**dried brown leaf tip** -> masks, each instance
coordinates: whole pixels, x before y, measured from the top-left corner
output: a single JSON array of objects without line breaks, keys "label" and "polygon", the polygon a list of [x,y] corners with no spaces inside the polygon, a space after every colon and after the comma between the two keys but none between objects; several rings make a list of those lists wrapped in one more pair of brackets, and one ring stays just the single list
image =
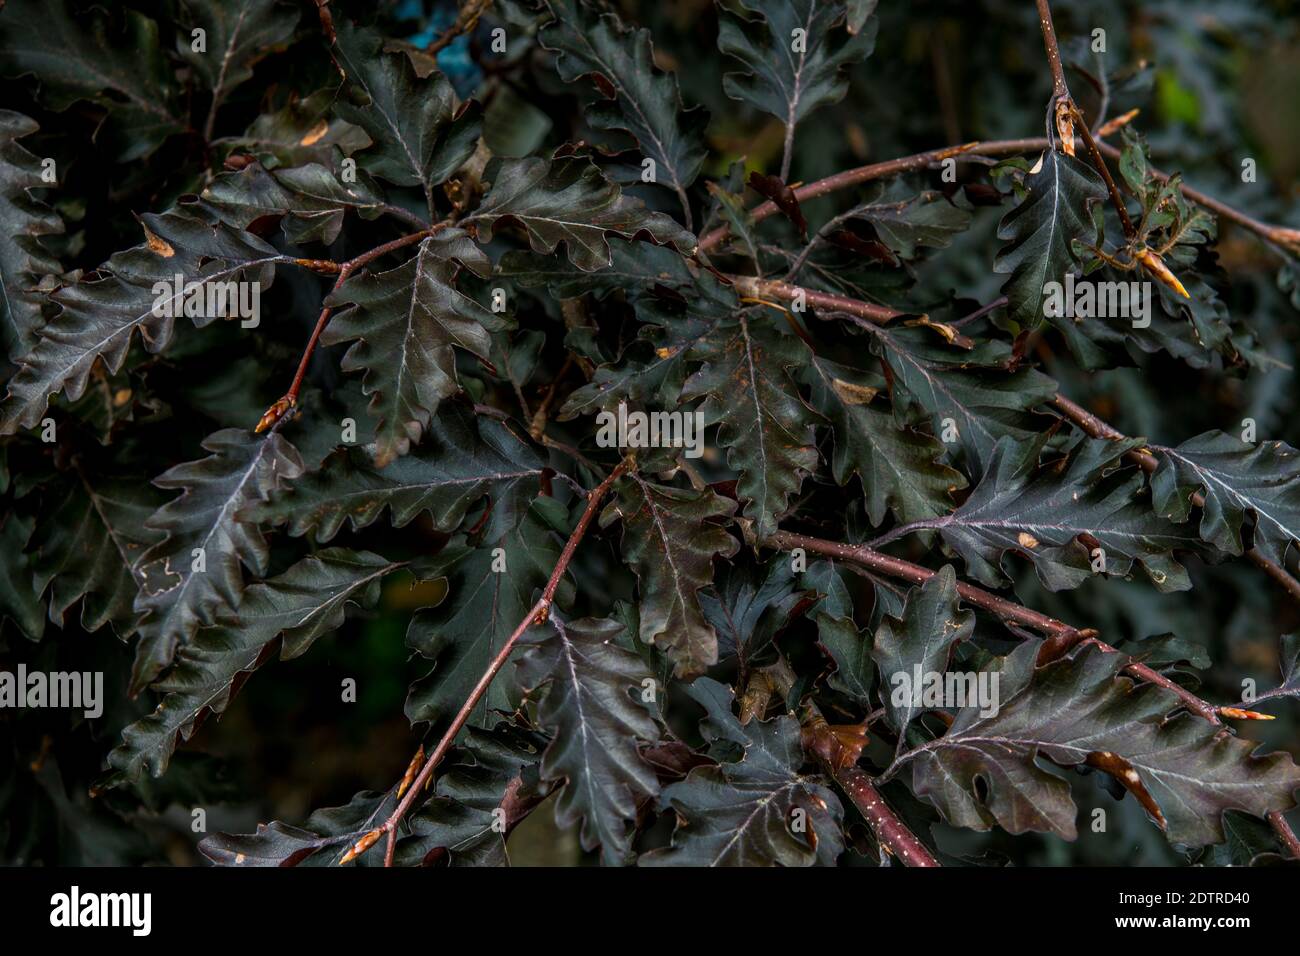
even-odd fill
[{"label": "dried brown leaf tip", "polygon": [[1112,135],[1128,124],[1140,114],[1140,109],[1135,108],[1106,122],[1097,132],[1097,138],[1104,138]]},{"label": "dried brown leaf tip", "polygon": [[174,248],[167,242],[155,234],[142,222],[141,224],[146,238],[146,242],[150,250],[156,254],[164,258],[172,258],[175,254]]},{"label": "dried brown leaf tip", "polygon": [[1110,751],[1097,751],[1089,754],[1085,762],[1087,766],[1103,771],[1113,778],[1132,794],[1161,828],[1166,830],[1167,822],[1160,808],[1144,785],[1139,774],[1127,760]]},{"label": "dried brown leaf tip", "polygon": [[954,326],[933,320],[927,315],[922,315],[909,321],[905,324],[921,326],[932,330],[938,334],[950,345],[967,350],[973,349],[977,343],[969,337],[964,335]]},{"label": "dried brown leaf tip", "polygon": [[801,741],[804,749],[822,759],[834,770],[841,770],[856,764],[869,739],[866,722],[850,725],[831,725],[822,717],[814,715],[805,722],[801,729]]},{"label": "dried brown leaf tip", "polygon": [[326,120],[322,119],[300,140],[300,145],[305,147],[313,145],[319,141],[329,130],[329,124]]},{"label": "dried brown leaf tip", "polygon": [[740,698],[739,705],[740,713],[739,717],[741,725],[745,725],[755,718],[762,719],[776,690],[774,683],[766,671],[756,671],[751,675]]},{"label": "dried brown leaf tip", "polygon": [[338,862],[338,865],[344,865],[352,861],[372,847],[380,838],[385,830],[381,827],[367,833],[350,848]]}]

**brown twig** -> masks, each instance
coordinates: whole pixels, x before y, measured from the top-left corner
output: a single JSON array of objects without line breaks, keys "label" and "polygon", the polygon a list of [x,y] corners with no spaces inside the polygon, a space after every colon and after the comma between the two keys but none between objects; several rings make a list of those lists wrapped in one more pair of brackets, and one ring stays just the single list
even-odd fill
[{"label": "brown twig", "polygon": [[[332,306],[324,306],[306,346],[288,391],[267,409],[255,427],[255,433],[262,433],[271,427],[296,406],[299,394],[310,360],[333,311]],[[337,277],[330,294],[336,292],[351,275],[379,257],[423,239],[439,231],[447,223],[440,223],[421,231],[403,236],[383,244],[337,266]],[[310,262],[320,266],[322,260],[301,260],[304,265]]]},{"label": "brown twig", "polygon": [[[1047,140],[1041,138],[968,143],[925,152],[850,169],[794,189],[794,195],[800,202],[866,182],[906,172],[929,168],[949,158],[963,157],[967,159],[1011,155],[1033,151],[1035,142],[1041,150]],[[703,236],[698,247],[700,252],[707,252],[717,247],[729,233],[729,226],[724,224]],[[779,212],[777,204],[766,200],[748,213],[755,224]]]},{"label": "brown twig", "polygon": [[1053,78],[1054,90],[1053,95],[1055,99],[1070,98],[1070,94],[1066,80],[1048,0],[1036,0],[1041,30],[1047,55]]},{"label": "brown twig", "polygon": [[545,430],[550,408],[559,392],[560,384],[574,363],[573,354],[568,352],[559,370],[544,394],[540,403],[529,424],[528,429],[530,436],[536,441],[540,441]]},{"label": "brown twig", "polygon": [[[1066,418],[1092,437],[1116,441],[1126,440],[1126,436],[1086,409],[1062,395],[1058,394],[1051,402],[1052,406]],[[1300,601],[1300,582],[1279,565],[1252,547],[1245,553],[1249,560],[1268,574],[1295,599]],[[1129,451],[1126,456],[1148,473],[1155,472],[1160,462],[1146,447]],[[1201,493],[1197,492],[1191,496],[1191,502],[1198,508],[1205,508],[1205,499]]]},{"label": "brown twig", "polygon": [[509,657],[518,639],[533,625],[543,623],[547,618],[557,589],[602,500],[613,484],[628,468],[628,461],[623,461],[588,495],[585,509],[564,547],[541,596],[503,645],[481,676],[398,806],[378,830],[387,834],[385,866],[391,866],[395,849],[397,828],[409,808],[449,749],[475,707]]},{"label": "brown twig", "polygon": [[807,304],[822,310],[847,313],[879,323],[886,322],[905,314],[891,308],[879,306],[842,296],[818,291],[775,280],[768,280],[744,276],[728,276],[740,295],[760,299],[776,298],[790,303],[801,299]]},{"label": "brown twig", "polygon": [[843,769],[835,773],[835,778],[871,827],[878,841],[887,848],[907,866],[918,867],[940,867],[940,863],[889,806],[867,773],[856,766]]},{"label": "brown twig", "polygon": [[[1043,151],[1052,145],[1045,136],[1010,140],[975,142],[928,151],[846,170],[794,189],[797,200],[803,201],[874,180],[931,167],[949,158],[967,162]],[[1300,256],[1300,230],[1262,222],[1184,183],[1180,187],[1185,197],[1295,255]],[[699,252],[708,252],[719,246],[729,233],[729,226],[723,224],[700,239]],[[780,211],[774,203],[766,200],[748,213],[756,224]],[[1111,159],[1118,159],[1122,151],[1098,139],[1097,145],[1102,154]],[[1150,174],[1164,183],[1171,175],[1149,165]]]},{"label": "brown twig", "polygon": [[1107,188],[1109,196],[1120,220],[1126,239],[1133,240],[1137,232],[1128,213],[1124,200],[1111,174],[1097,142],[1089,130],[1086,122],[1072,102],[1069,106],[1074,116],[1078,121],[1078,128],[1089,150],[1093,165],[1101,176]]},{"label": "brown twig", "polygon": [[456,20],[450,28],[435,39],[426,48],[426,53],[434,56],[461,35],[466,32],[473,29],[478,20],[491,4],[491,0],[467,0],[459,12]]},{"label": "brown twig", "polygon": [[[896,814],[884,799],[867,773],[856,766],[834,768],[822,755],[816,755],[826,773],[833,777],[866,820],[878,842],[907,866],[936,867],[941,865],[925,845]],[[796,676],[783,656],[778,656],[777,663],[766,670],[784,698],[794,685]],[[814,718],[824,720],[816,704],[809,702],[808,706]]]},{"label": "brown twig", "polygon": [[[1049,635],[1038,655],[1039,664],[1054,659],[1075,646],[1091,643],[1107,653],[1122,653],[1096,636],[1094,631],[1078,629],[958,580],[956,587],[962,599],[1003,619],[1028,626]],[[761,544],[786,551],[795,548],[858,564],[870,570],[919,585],[936,573],[924,567],[866,548],[778,530]],[[1259,715],[1238,708],[1213,705],[1143,663],[1132,661],[1124,669],[1129,675],[1159,686],[1175,694],[1187,709],[1216,725],[1222,724],[1221,715],[1256,720]],[[1271,811],[1266,818],[1283,844],[1296,859],[1300,859],[1300,842],[1280,811]]]},{"label": "brown twig", "polygon": [[1300,860],[1300,840],[1286,819],[1282,811],[1275,810],[1267,813],[1267,819],[1283,845],[1289,852],[1293,859]]},{"label": "brown twig", "polygon": [[[1003,620],[1026,626],[1046,635],[1049,639],[1039,657],[1040,662],[1057,657],[1074,647],[1084,643],[1094,643],[1105,652],[1119,653],[1116,648],[1098,639],[1093,630],[1082,630],[959,580],[956,587],[962,599],[993,614]],[[873,571],[916,584],[922,584],[937,572],[864,546],[845,544],[779,530],[762,543],[783,550],[801,548],[806,551],[853,562]],[[1220,723],[1218,707],[1205,701],[1146,665],[1134,661],[1125,668],[1130,674],[1174,692],[1189,709],[1213,723]]]},{"label": "brown twig", "polygon": [[[903,314],[894,310],[785,283],[737,276],[732,278],[739,290],[755,289],[771,297],[792,301],[802,294],[807,302],[816,308],[879,324]],[[1125,436],[1107,423],[1059,393],[1052,401],[1052,405],[1065,417],[1093,437],[1124,441]],[[1271,577],[1295,599],[1300,601],[1300,582],[1275,562],[1253,548],[1245,552],[1249,560]],[[1154,472],[1160,462],[1147,449],[1134,449],[1127,454],[1129,458],[1149,473]],[[999,299],[961,321],[969,321],[1004,303],[1006,299]],[[1198,507],[1204,507],[1204,498],[1197,492],[1191,500]]]}]

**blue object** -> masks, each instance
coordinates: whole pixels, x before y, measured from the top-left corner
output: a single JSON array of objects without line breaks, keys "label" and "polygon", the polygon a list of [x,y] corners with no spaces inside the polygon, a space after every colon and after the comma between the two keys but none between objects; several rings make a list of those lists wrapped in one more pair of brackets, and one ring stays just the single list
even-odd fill
[{"label": "blue object", "polygon": [[[451,82],[458,95],[463,99],[473,94],[482,80],[482,71],[470,56],[469,36],[459,36],[439,52],[436,59],[439,68]],[[437,6],[421,31],[405,38],[406,42],[423,49],[454,26],[458,12],[454,4]],[[396,13],[399,19],[425,21],[421,0],[400,0]]]}]

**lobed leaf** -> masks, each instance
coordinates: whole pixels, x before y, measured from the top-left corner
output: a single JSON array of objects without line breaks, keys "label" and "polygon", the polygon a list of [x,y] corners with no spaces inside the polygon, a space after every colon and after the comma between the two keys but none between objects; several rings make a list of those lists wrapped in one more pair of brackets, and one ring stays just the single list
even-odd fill
[{"label": "lobed leaf", "polygon": [[1201,537],[1220,551],[1235,555],[1243,553],[1242,529],[1248,513],[1255,515],[1253,539],[1255,550],[1281,565],[1292,543],[1300,539],[1300,470],[1295,449],[1278,441],[1250,445],[1222,432],[1212,431],[1195,437],[1174,448],[1150,446],[1160,463],[1151,479],[1153,502],[1159,513],[1181,523],[1189,517],[1192,494],[1202,493],[1205,503],[1199,526]]},{"label": "lobed leaf", "polygon": [[460,229],[446,229],[422,241],[415,257],[399,267],[382,273],[365,273],[349,279],[326,299],[327,306],[338,309],[320,339],[327,346],[353,341],[342,362],[343,371],[364,371],[363,389],[371,398],[369,412],[377,419],[374,463],[382,468],[417,445],[441,401],[459,390],[453,346],[486,360],[491,347],[490,333],[510,327],[508,322],[453,286],[459,263],[483,276],[491,270],[484,254]]},{"label": "lobed leaf", "polygon": [[375,465],[374,457],[362,447],[336,451],[318,471],[311,472],[239,516],[246,520],[286,526],[291,536],[310,534],[319,542],[330,541],[345,524],[360,531],[390,509],[392,526],[400,528],[426,513],[437,531],[453,533],[473,506],[487,495],[494,521],[508,523],[535,497],[544,462],[499,421],[477,416],[460,404],[447,404],[434,417],[422,443],[409,454],[381,468]]},{"label": "lobed leaf", "polygon": [[[1036,328],[1044,319],[1044,299],[1047,282],[1063,283],[1065,274],[1076,269],[1077,261],[1073,248],[1074,240],[1088,237],[1093,226],[1088,212],[1090,203],[1098,203],[1105,198],[1104,183],[1086,162],[1048,148],[1043,153],[1037,169],[1025,178],[1027,193],[1020,203],[1003,217],[998,230],[998,238],[1009,241],[994,259],[995,273],[1010,275],[1002,290],[1009,300],[1008,310],[1012,318],[1025,327]],[[1068,325],[1069,319],[1060,319],[1057,324]]]},{"label": "lobed leaf", "polygon": [[993,716],[980,716],[980,706],[962,707],[945,735],[910,752],[916,793],[931,800],[951,824],[985,830],[995,824],[1012,833],[1041,830],[1074,840],[1076,811],[1067,781],[1035,762],[1039,755],[1063,767],[1096,766],[1116,775],[1162,822],[1170,842],[1196,846],[1224,841],[1223,814],[1235,809],[1258,816],[1293,805],[1292,793],[1300,786],[1300,771],[1285,753],[1255,756],[1255,746],[1190,713],[1166,719],[1179,700],[1172,692],[1151,684],[1138,687],[1119,673],[1129,659],[1088,645],[1069,657],[1035,670],[1037,644],[1027,641],[1001,663],[999,705]]},{"label": "lobed leaf", "polygon": [[109,755],[108,764],[118,772],[104,784],[113,787],[137,780],[146,773],[161,777],[180,742],[190,740],[209,714],[222,714],[247,678],[277,651],[284,660],[303,655],[317,638],[343,624],[347,606],[373,607],[378,598],[381,579],[404,565],[369,552],[330,548],[307,556],[279,576],[249,586],[236,613],[224,612],[214,626],[201,628],[179,652],[172,671],[151,687],[164,696],[155,711],[122,730],[122,743]]},{"label": "lobed leaf", "polygon": [[909,590],[901,617],[885,617],[874,635],[871,653],[881,677],[886,716],[902,740],[910,722],[924,710],[913,694],[898,694],[899,688],[914,689],[917,668],[922,675],[943,673],[957,644],[969,638],[973,634],[975,620],[973,612],[960,610],[955,571],[951,565],[946,565],[919,587]]},{"label": "lobed leaf", "polygon": [[748,73],[729,73],[724,76],[724,89],[727,95],[771,114],[792,127],[820,106],[840,101],[850,85],[843,69],[866,58],[873,51],[878,21],[854,12],[855,33],[838,29],[846,17],[846,5],[838,0],[741,0],[746,10],[761,14],[761,19],[747,19],[726,14],[719,17],[718,48],[725,54],[737,58],[748,69]]},{"label": "lobed leaf", "polygon": [[519,683],[536,702],[539,726],[553,736],[541,760],[541,778],[548,781],[565,780],[556,802],[556,821],[565,828],[581,822],[580,836],[584,850],[599,848],[606,865],[628,862],[638,798],[658,796],[660,786],[652,768],[643,758],[636,744],[657,742],[661,732],[640,699],[652,674],[639,656],[613,642],[624,629],[618,621],[587,618],[566,623],[552,613],[547,622],[523,637],[527,649],[517,663]]},{"label": "lobed leaf", "polygon": [[982,583],[996,588],[1004,582],[1003,555],[1013,551],[1032,563],[1041,581],[1052,591],[1076,587],[1092,575],[1096,548],[1104,549],[1104,574],[1124,576],[1137,561],[1160,591],[1186,590],[1191,586],[1186,571],[1173,555],[1174,550],[1205,551],[1194,531],[1158,515],[1142,497],[1144,481],[1137,473],[1107,475],[1125,449],[1125,443],[1089,439],[1080,443],[1061,466],[1036,472],[1038,448],[1035,444],[1019,445],[1004,437],[997,445],[987,475],[958,510],[925,526],[937,528],[946,543],[965,559],[970,574]]},{"label": "lobed leaf", "polygon": [[240,429],[224,429],[209,436],[201,446],[212,454],[207,458],[175,466],[153,480],[157,488],[182,490],[182,494],[157,510],[145,523],[146,528],[162,533],[162,538],[141,555],[134,570],[143,582],[134,609],[148,616],[141,622],[132,679],[132,694],[136,694],[153,681],[171,661],[177,646],[187,641],[200,626],[211,624],[219,612],[238,609],[244,585],[241,566],[262,577],[268,569],[269,549],[262,531],[256,524],[238,518],[240,512],[302,474],[304,467],[296,448],[274,430],[259,437]]},{"label": "lobed leaf", "polygon": [[766,721],[751,721],[742,727],[731,712],[731,690],[707,678],[698,678],[692,686],[692,696],[709,710],[701,729],[719,739],[720,735],[744,746],[741,760],[693,769],[684,780],[664,788],[660,803],[676,812],[679,821],[671,847],[642,854],[641,864],[657,866],[785,866],[832,865],[843,848],[842,808],[837,797],[816,778],[798,773],[805,760],[801,746],[799,724],[789,715]]},{"label": "lobed leaf", "polygon": [[698,591],[713,581],[713,559],[717,556],[730,557],[738,551],[739,543],[714,521],[731,516],[735,505],[707,490],[687,490],[651,483],[634,474],[620,479],[615,489],[617,497],[603,511],[599,521],[604,528],[617,519],[623,523],[622,557],[636,573],[640,584],[640,638],[644,643],[661,647],[674,662],[678,676],[700,674],[718,660],[718,636],[702,612]]},{"label": "lobed leaf", "polygon": [[58,261],[42,246],[41,237],[62,234],[65,228],[60,217],[32,195],[30,190],[54,185],[43,181],[41,162],[17,141],[38,132],[37,124],[22,114],[0,109],[0,344],[10,359],[15,360],[28,353],[35,344],[37,331],[45,321],[45,297],[35,288],[43,277],[60,274],[62,269]]},{"label": "lobed leaf", "polygon": [[857,369],[815,356],[804,378],[812,384],[813,404],[828,414],[834,437],[834,451],[831,462],[833,476],[842,485],[848,484],[855,473],[861,479],[868,517],[876,525],[882,524],[887,510],[904,523],[945,514],[953,507],[951,492],[966,487],[966,479],[956,470],[940,462],[945,448],[936,438],[898,424],[892,414],[872,405],[877,388]]},{"label": "lobed leaf", "polygon": [[455,94],[448,80],[438,71],[421,78],[405,52],[383,50],[383,39],[375,32],[354,27],[343,17],[339,17],[333,55],[353,98],[341,97],[334,108],[341,118],[367,131],[374,144],[362,154],[361,164],[375,176],[400,186],[419,186],[433,212],[433,189],[447,180],[472,155],[481,130],[481,109],[474,101],[457,108]]},{"label": "lobed leaf", "polygon": [[550,255],[563,242],[570,260],[581,270],[592,272],[610,265],[612,257],[606,236],[611,233],[630,240],[643,232],[660,245],[670,244],[683,253],[693,252],[697,239],[664,215],[648,211],[641,201],[627,197],[589,161],[578,156],[549,160],[534,158],[502,160],[489,192],[477,210],[463,221],[474,224],[478,238],[488,243],[501,220],[507,218],[523,227],[533,251]]},{"label": "lobed leaf", "polygon": [[703,138],[709,115],[701,108],[683,111],[676,79],[656,69],[649,29],[626,30],[614,14],[597,15],[581,0],[547,0],[547,6],[555,18],[538,33],[542,46],[558,52],[557,73],[568,83],[590,75],[608,102],[599,102],[585,109],[584,118],[593,127],[604,130],[624,130],[636,139],[645,156],[655,162],[655,181],[677,192],[686,204],[685,189],[693,183],[707,154]]},{"label": "lobed leaf", "polygon": [[9,380],[7,396],[0,405],[0,434],[12,434],[20,428],[31,428],[41,420],[51,398],[63,390],[71,402],[81,398],[97,360],[113,374],[122,368],[137,330],[147,352],[160,353],[171,343],[176,316],[189,314],[199,328],[216,320],[216,316],[188,309],[188,285],[201,283],[206,297],[209,286],[240,281],[256,281],[265,289],[274,277],[273,265],[282,257],[271,247],[250,234],[235,231],[223,223],[206,220],[200,207],[178,207],[169,213],[140,216],[147,241],[112,257],[98,272],[56,291],[50,298],[62,309],[39,332],[36,345],[23,359],[19,371]]},{"label": "lobed leaf", "polygon": [[822,417],[805,402],[788,374],[790,368],[807,364],[812,356],[807,346],[795,337],[782,334],[740,312],[733,321],[719,326],[692,348],[690,357],[706,363],[684,384],[682,401],[705,397],[701,408],[706,425],[718,424],[717,442],[728,451],[728,464],[742,475],[737,488],[760,537],[775,532],[777,521],[787,513],[789,497],[798,491],[805,476],[816,468],[819,458],[814,442],[814,427]]},{"label": "lobed leaf", "polygon": [[79,466],[75,479],[62,488],[41,521],[43,533],[31,552],[35,594],[42,595],[49,591],[49,619],[63,628],[70,608],[81,600],[80,626],[91,633],[110,622],[118,636],[124,639],[132,635],[141,616],[134,606],[143,580],[137,565],[145,551],[162,536],[146,524],[163,499],[144,479],[92,474]]}]

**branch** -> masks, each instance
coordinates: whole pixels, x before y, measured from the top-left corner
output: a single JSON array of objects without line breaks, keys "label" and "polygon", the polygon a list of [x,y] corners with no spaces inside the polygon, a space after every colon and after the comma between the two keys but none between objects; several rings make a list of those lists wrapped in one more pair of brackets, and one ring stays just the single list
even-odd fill
[{"label": "branch", "polygon": [[369,841],[367,847],[377,841],[380,834],[387,833],[385,866],[391,866],[395,850],[397,827],[409,808],[449,749],[475,707],[505,663],[519,638],[533,625],[543,623],[548,615],[557,589],[602,500],[616,479],[627,470],[628,462],[624,460],[588,495],[586,506],[575,528],[565,545],[541,596],[501,648],[477,682],[459,711],[394,811],[381,827],[370,832],[360,842]]},{"label": "branch", "polygon": [[918,867],[937,867],[941,865],[925,846],[887,804],[869,775],[857,766],[841,769],[835,774],[835,778],[871,827],[878,841],[885,846],[906,865]]},{"label": "branch", "polygon": [[[1047,140],[1041,138],[968,143],[920,153],[851,169],[794,189],[794,196],[800,202],[866,182],[906,172],[929,168],[949,158],[965,157],[971,159],[1021,154],[1044,148]],[[701,238],[698,249],[702,252],[707,252],[718,246],[729,233],[729,226],[722,225]],[[749,212],[753,222],[758,223],[780,211],[774,202],[765,201]]]},{"label": "branch", "polygon": [[[1004,621],[1026,626],[1047,635],[1037,660],[1041,664],[1056,659],[1076,646],[1091,643],[1108,653],[1120,653],[1117,649],[1099,639],[1094,630],[1077,628],[962,581],[957,581],[956,589],[964,601],[995,615]],[[922,584],[937,572],[861,545],[851,545],[778,530],[760,543],[766,546],[787,551],[795,548],[855,563],[870,570],[915,584]],[[1125,671],[1139,679],[1156,684],[1176,694],[1187,708],[1212,723],[1221,724],[1220,713],[1229,716],[1251,715],[1255,720],[1262,716],[1232,707],[1221,707],[1211,704],[1144,664],[1135,661],[1126,666]]]},{"label": "branch", "polygon": [[818,291],[775,280],[766,280],[753,277],[732,275],[725,277],[733,282],[737,291],[741,296],[762,299],[774,298],[789,302],[802,298],[804,303],[822,310],[847,313],[877,323],[883,323],[907,314],[884,306],[879,306],[842,296]]},{"label": "branch", "polygon": [[[1013,155],[1041,152],[1052,145],[1045,136],[1010,140],[975,142],[933,150],[846,170],[794,189],[794,196],[801,202],[866,182],[932,167],[949,158],[962,162],[975,162]],[[1262,222],[1184,183],[1180,187],[1185,197],[1295,255],[1300,256],[1300,230]],[[729,226],[723,224],[700,239],[699,252],[708,252],[719,246],[729,233]],[[753,222],[758,223],[780,211],[772,201],[765,201],[749,211]],[[1098,132],[1097,145],[1102,154],[1117,161],[1122,151],[1100,140],[1105,128]],[[1148,165],[1148,170],[1158,181],[1167,181],[1171,175]]]},{"label": "branch", "polygon": [[[817,758],[827,773],[832,775],[868,823],[878,843],[908,866],[923,867],[937,867],[941,865],[925,845],[908,827],[885,801],[868,774],[856,766],[835,768],[819,753]],[[787,698],[797,678],[784,656],[778,656],[777,663],[767,670],[783,697]],[[815,719],[825,720],[816,704],[809,701],[808,706]]]},{"label": "branch", "polygon": [[1048,0],[1036,0],[1042,34],[1049,64],[1053,75],[1054,90],[1053,95],[1054,99],[1070,99],[1070,94],[1066,80]]},{"label": "branch", "polygon": [[[1051,402],[1052,406],[1066,418],[1092,437],[1117,441],[1126,440],[1126,436],[1084,408],[1059,393]],[[1252,547],[1245,554],[1258,567],[1265,571],[1295,599],[1300,602],[1300,583],[1282,567]],[[1146,448],[1130,451],[1126,456],[1148,473],[1154,472],[1158,466],[1158,459]],[[1205,509],[1205,497],[1198,492],[1192,495],[1191,500],[1196,507]]]},{"label": "branch", "polygon": [[459,12],[456,20],[450,28],[426,47],[426,53],[436,56],[437,53],[449,45],[459,36],[473,29],[481,16],[491,5],[492,0],[468,0]]},{"label": "branch", "polygon": [[[333,311],[332,307],[326,306],[322,310],[307,344],[289,389],[285,394],[268,408],[255,427],[255,433],[262,433],[273,426],[296,406],[299,393],[312,355]],[[337,268],[337,278],[329,294],[336,292],[350,276],[369,263],[387,253],[404,247],[434,234],[448,224],[444,222],[383,244],[340,264],[319,260],[296,260],[297,264],[319,271],[327,271],[326,266]]]},{"label": "branch", "polygon": [[1300,860],[1300,840],[1292,829],[1281,811],[1271,811],[1267,816],[1268,821],[1284,846],[1289,852],[1293,859]]},{"label": "branch", "polygon": [[[880,325],[904,313],[840,296],[823,293],[782,282],[736,276],[731,277],[740,291],[757,290],[751,293],[792,301],[802,294],[806,302],[819,309],[848,315],[857,325],[864,319]],[[1114,440],[1125,440],[1126,436],[1082,407],[1059,394],[1050,402],[1062,415],[1093,437]],[[1294,598],[1300,602],[1300,583],[1283,568],[1253,548],[1245,553],[1252,563],[1263,570]],[[1154,472],[1159,463],[1157,458],[1146,449],[1137,449],[1128,453],[1129,458],[1149,473]],[[1006,300],[1000,299],[960,321],[964,322],[990,311]],[[901,528],[888,533],[874,543],[885,544],[904,533]],[[1205,502],[1203,496],[1198,493],[1192,496],[1193,504],[1203,509]],[[905,527],[908,531],[926,526],[923,521]]]},{"label": "branch", "polygon": [[1090,131],[1082,114],[1072,102],[1068,105],[1072,116],[1078,120],[1078,127],[1089,150],[1093,165],[1101,175],[1112,203],[1119,217],[1126,239],[1133,240],[1137,233],[1127,210],[1125,203],[1102,155],[1098,144]]}]

